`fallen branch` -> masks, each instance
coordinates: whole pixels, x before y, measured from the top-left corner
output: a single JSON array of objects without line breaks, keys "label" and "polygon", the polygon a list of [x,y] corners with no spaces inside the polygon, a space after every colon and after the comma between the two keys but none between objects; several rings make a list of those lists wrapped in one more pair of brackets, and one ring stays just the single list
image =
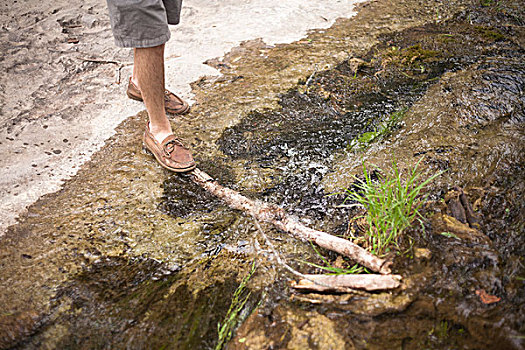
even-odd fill
[{"label": "fallen branch", "polygon": [[298,282],[292,282],[292,287],[297,290],[323,292],[334,292],[349,293],[356,289],[369,291],[373,291],[390,289],[394,289],[400,286],[401,276],[397,275],[358,274],[338,275],[314,275],[310,274],[305,276],[306,278],[302,279]]},{"label": "fallen branch", "polygon": [[319,246],[333,251],[348,257],[373,271],[383,274],[390,274],[390,267],[391,263],[379,258],[357,245],[345,239],[328,234],[324,232],[312,229],[304,225],[295,218],[286,214],[284,210],[275,205],[252,200],[231,189],[222,186],[207,174],[199,169],[192,170],[193,181],[215,196],[221,199],[231,207],[242,211],[261,221],[269,223],[299,239],[311,241],[315,243]]},{"label": "fallen branch", "polygon": [[379,290],[394,289],[400,286],[401,275],[374,275],[370,274],[356,275],[322,275],[304,274],[290,267],[281,257],[261,227],[257,219],[253,218],[255,226],[272,252],[274,257],[279,264],[294,275],[301,277],[299,282],[291,281],[292,288],[303,291],[329,292],[348,293],[358,293],[358,290],[375,291]]}]

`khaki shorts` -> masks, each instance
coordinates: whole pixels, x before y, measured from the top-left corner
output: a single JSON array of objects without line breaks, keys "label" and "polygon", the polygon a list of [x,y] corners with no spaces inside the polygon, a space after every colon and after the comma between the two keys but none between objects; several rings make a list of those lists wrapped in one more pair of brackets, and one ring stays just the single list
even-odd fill
[{"label": "khaki shorts", "polygon": [[183,0],[107,0],[111,25],[116,45],[122,47],[144,48],[157,46],[166,43],[169,39],[171,35],[167,24],[178,24],[180,19],[181,4]]}]

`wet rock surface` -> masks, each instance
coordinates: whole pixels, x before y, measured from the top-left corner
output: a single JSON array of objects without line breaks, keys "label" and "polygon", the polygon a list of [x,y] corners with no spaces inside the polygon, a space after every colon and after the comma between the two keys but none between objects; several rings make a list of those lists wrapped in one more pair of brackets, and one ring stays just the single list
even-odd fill
[{"label": "wet rock surface", "polygon": [[[369,53],[309,78],[312,86],[300,87],[282,97],[280,110],[249,115],[240,123],[228,130],[219,141],[220,148],[233,158],[255,160],[263,167],[273,167],[283,174],[277,178],[286,180],[272,188],[272,199],[314,220],[320,220],[327,213],[333,230],[342,224],[343,215],[334,215],[334,209],[312,211],[321,200],[321,208],[330,208],[330,201],[321,197],[332,191],[340,191],[341,185],[351,186],[351,175],[359,172],[358,159],[388,167],[393,153],[399,164],[411,165],[424,155],[427,170],[447,170],[434,186],[433,195],[449,201],[448,207],[435,203],[432,209],[443,213],[423,232],[413,233],[417,245],[431,252],[431,264],[396,257],[398,268],[407,276],[407,287],[404,292],[378,297],[340,297],[312,296],[295,298],[297,311],[309,303],[325,305],[324,313],[353,330],[346,330],[357,348],[488,348],[521,348],[522,320],[522,290],[515,283],[521,284],[523,270],[516,265],[522,258],[521,243],[509,248],[523,237],[523,205],[510,199],[523,192],[523,184],[516,183],[514,171],[523,167],[523,93],[524,83],[523,48],[515,39],[516,14],[475,4],[449,20],[412,28],[383,37]],[[374,129],[374,124],[402,107],[407,108],[403,127],[386,143],[363,153],[343,152],[353,138]],[[260,313],[245,325],[236,339],[248,338],[257,329],[267,329],[265,334],[272,339],[283,339],[282,322],[291,329],[298,328],[273,309]],[[489,206],[495,196],[515,209],[512,219],[509,210],[496,234]],[[293,157],[330,166],[335,161],[326,155],[339,157],[337,171],[316,172],[317,178],[311,176],[308,168],[299,166]],[[469,186],[468,196],[461,191],[453,204],[446,194],[454,185]],[[480,295],[482,290],[497,295],[512,295],[489,305]],[[316,187],[317,198],[313,201],[299,179],[312,179],[310,190]],[[358,122],[353,132],[338,121],[342,114]],[[508,181],[509,176],[514,187],[505,189],[494,184]],[[292,169],[301,169],[304,173],[291,175]],[[394,313],[396,317],[378,317],[385,313]],[[490,197],[485,194],[489,187],[494,189]],[[239,143],[241,148],[229,147]],[[471,203],[476,203],[476,214]]]},{"label": "wet rock surface", "polygon": [[[216,340],[216,330],[217,324],[228,309],[230,302],[229,295],[237,286],[237,269],[232,269],[230,265],[224,265],[222,258],[234,261],[242,268],[247,264],[242,256],[224,255],[218,260],[214,258],[200,260],[182,272],[150,259],[135,259],[107,258],[95,263],[60,288],[52,301],[50,315],[34,336],[19,344],[20,347],[35,348],[52,345],[57,348],[189,348],[211,347]],[[69,332],[73,328],[79,335],[71,337]],[[208,278],[212,270],[215,277],[213,281]],[[206,284],[201,279],[204,275],[206,279]]]},{"label": "wet rock surface", "polygon": [[[360,174],[362,160],[387,168],[395,157],[402,170],[423,157],[422,166],[429,173],[446,170],[427,190],[430,198],[425,208],[426,230],[414,226],[394,260],[394,271],[404,275],[404,287],[389,293],[360,293],[330,296],[294,294],[287,285],[288,276],[274,268],[267,251],[255,242],[256,231],[250,220],[205,194],[185,177],[162,170],[138,143],[145,118],[144,112],[125,121],[104,148],[59,192],[46,196],[32,207],[22,223],[12,227],[0,242],[1,304],[1,347],[38,348],[212,348],[216,341],[216,325],[226,314],[234,292],[258,251],[258,272],[248,284],[252,294],[242,313],[246,320],[228,346],[235,349],[302,348],[324,349],[523,348],[524,324],[524,216],[523,197],[524,117],[523,10],[515,2],[430,3],[381,1],[364,4],[356,18],[340,21],[327,31],[317,31],[295,44],[270,47],[259,41],[248,43],[213,63],[225,73],[222,79],[203,78],[193,85],[199,103],[192,111],[193,119],[177,119],[173,124],[196,150],[200,166],[223,183],[251,197],[280,204],[315,227],[343,234],[352,211],[335,207],[345,196],[325,196],[352,185],[351,174]],[[310,247],[268,229],[283,255],[294,266],[313,273],[315,268],[298,264],[298,260],[320,261]],[[402,112],[402,120],[385,138],[364,149],[348,149],[352,140],[373,131],[395,112]],[[487,305],[480,296],[481,290],[502,300]],[[470,206],[479,222],[470,225],[466,214]],[[331,261],[336,256],[323,252]]]}]

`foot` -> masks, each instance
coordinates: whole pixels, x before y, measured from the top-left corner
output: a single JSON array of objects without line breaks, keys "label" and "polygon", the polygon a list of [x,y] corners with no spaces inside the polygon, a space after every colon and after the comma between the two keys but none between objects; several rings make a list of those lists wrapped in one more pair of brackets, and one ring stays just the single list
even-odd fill
[{"label": "foot", "polygon": [[144,136],[144,143],[147,149],[151,151],[161,166],[175,172],[185,172],[193,170],[196,166],[196,164],[193,158],[191,151],[184,145],[182,141],[173,135],[172,133],[167,136],[160,142],[156,139],[162,135],[156,135],[154,136],[150,130],[149,125],[146,125]]},{"label": "foot", "polygon": [[[188,103],[173,93],[165,89],[165,108],[166,112],[172,114],[176,115],[180,115],[188,113],[190,109]],[[143,101],[141,92],[136,81],[134,79],[130,78],[127,90],[127,94],[129,98],[140,101]]]}]

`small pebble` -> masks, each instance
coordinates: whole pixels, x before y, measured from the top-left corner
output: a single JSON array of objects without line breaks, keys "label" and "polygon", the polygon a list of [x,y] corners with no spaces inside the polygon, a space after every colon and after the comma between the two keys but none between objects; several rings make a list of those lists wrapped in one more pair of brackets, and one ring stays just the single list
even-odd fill
[{"label": "small pebble", "polygon": [[421,259],[428,260],[431,258],[432,254],[429,249],[423,248],[416,248],[415,251],[415,256],[417,259]]}]

